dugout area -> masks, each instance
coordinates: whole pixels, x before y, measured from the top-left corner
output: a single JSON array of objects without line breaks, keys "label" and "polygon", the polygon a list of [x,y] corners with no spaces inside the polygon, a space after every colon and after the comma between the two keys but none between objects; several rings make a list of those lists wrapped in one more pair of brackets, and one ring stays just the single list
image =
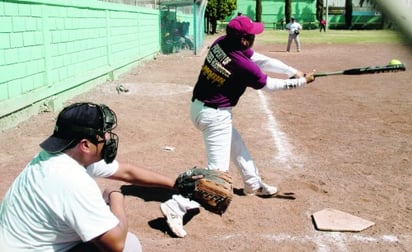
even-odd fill
[{"label": "dugout area", "polygon": [[160,16],[160,25],[161,49],[163,54],[177,53],[184,49],[193,50],[196,55],[199,49],[203,45],[204,31],[204,13],[207,5],[207,1],[203,0],[189,1],[191,0],[167,0],[159,2]]}]

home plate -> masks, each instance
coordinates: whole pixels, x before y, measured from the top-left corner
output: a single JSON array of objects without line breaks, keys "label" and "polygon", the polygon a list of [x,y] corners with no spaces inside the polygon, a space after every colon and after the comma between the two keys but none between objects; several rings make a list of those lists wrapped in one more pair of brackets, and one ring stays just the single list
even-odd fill
[{"label": "home plate", "polygon": [[341,211],[334,209],[330,208],[326,208],[313,214],[312,216],[315,223],[317,229],[323,231],[339,231],[358,232],[368,228],[374,225],[375,223]]}]

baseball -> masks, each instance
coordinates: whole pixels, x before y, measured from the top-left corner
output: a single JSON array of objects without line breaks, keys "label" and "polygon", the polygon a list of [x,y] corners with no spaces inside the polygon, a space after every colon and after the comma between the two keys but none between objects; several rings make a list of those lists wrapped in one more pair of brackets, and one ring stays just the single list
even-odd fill
[{"label": "baseball", "polygon": [[392,59],[389,63],[389,65],[397,65],[402,64],[400,60],[394,59]]}]

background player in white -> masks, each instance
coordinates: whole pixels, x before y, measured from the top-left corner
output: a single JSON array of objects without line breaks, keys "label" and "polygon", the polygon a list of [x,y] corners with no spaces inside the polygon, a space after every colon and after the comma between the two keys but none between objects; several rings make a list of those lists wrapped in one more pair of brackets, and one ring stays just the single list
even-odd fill
[{"label": "background player in white", "polygon": [[302,30],[302,26],[296,20],[292,15],[291,20],[286,26],[286,30],[289,30],[287,47],[286,51],[289,52],[290,52],[291,45],[294,40],[297,48],[297,51],[300,52],[301,48],[301,46],[299,36],[300,30]]}]

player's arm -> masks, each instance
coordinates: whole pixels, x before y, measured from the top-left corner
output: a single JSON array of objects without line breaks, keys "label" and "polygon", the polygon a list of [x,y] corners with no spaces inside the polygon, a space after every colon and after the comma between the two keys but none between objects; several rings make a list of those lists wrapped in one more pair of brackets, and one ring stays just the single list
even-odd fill
[{"label": "player's arm", "polygon": [[125,210],[124,197],[120,191],[111,189],[112,190],[106,189],[103,194],[103,195],[113,214],[118,218],[119,222],[115,227],[101,235],[91,240],[101,251],[123,251],[126,238],[128,230],[128,225],[127,218]]},{"label": "player's arm", "polygon": [[158,187],[170,189],[174,189],[173,188],[175,182],[175,178],[171,178],[151,170],[134,165],[126,163],[119,162],[119,166],[116,172],[108,178],[124,181],[135,185],[149,187]]},{"label": "player's arm", "polygon": [[261,70],[265,72],[269,72],[283,74],[287,75],[289,77],[293,77],[298,78],[303,77],[304,73],[292,67],[287,65],[281,61],[264,55],[256,52],[254,52],[251,58],[252,61],[259,66]]},{"label": "player's arm", "polygon": [[293,79],[282,79],[272,78],[268,76],[267,79],[266,84],[263,89],[265,91],[272,91],[284,89],[296,88],[302,86],[311,82],[315,80],[314,73],[315,72],[311,72],[306,74],[302,77]]},{"label": "player's arm", "polygon": [[108,178],[127,182],[136,185],[150,187],[160,187],[170,189],[172,189],[176,178],[171,178],[153,171],[128,163],[120,162],[116,160],[109,164],[102,160],[87,167],[87,171],[91,177],[97,177]]}]

